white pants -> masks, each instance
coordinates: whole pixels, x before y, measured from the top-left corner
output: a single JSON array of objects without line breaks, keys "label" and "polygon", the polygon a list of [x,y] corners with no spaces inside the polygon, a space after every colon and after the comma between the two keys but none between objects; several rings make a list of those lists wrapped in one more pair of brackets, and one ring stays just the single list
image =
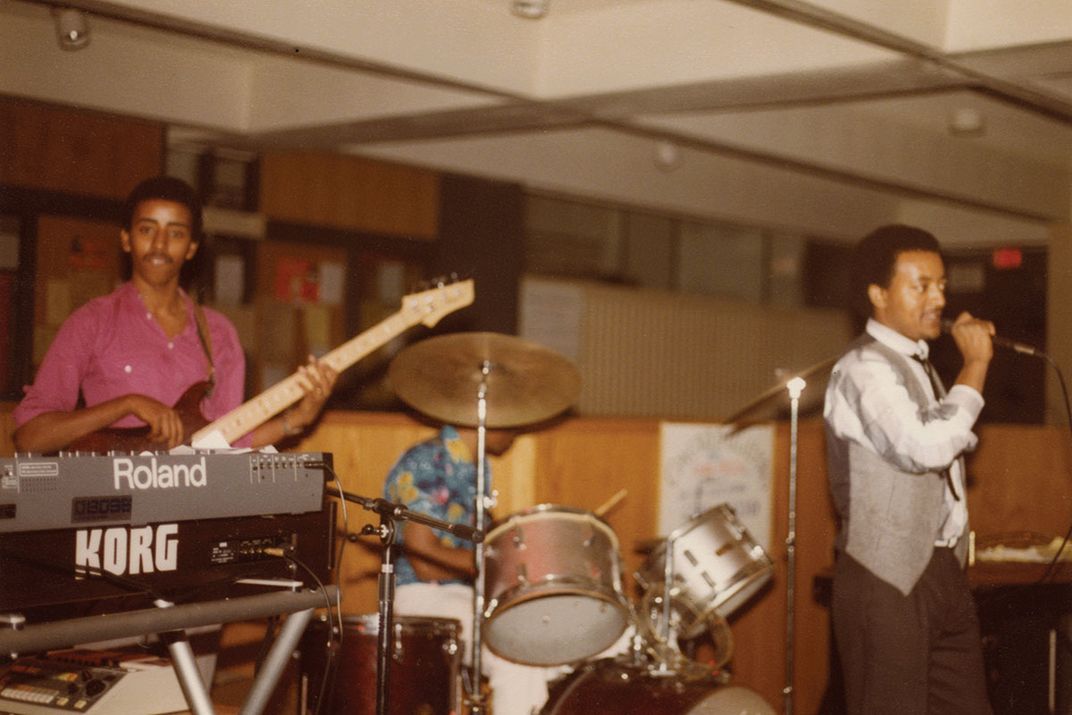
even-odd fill
[{"label": "white pants", "polygon": [[[542,708],[548,697],[548,682],[570,670],[564,666],[544,667],[524,665],[501,658],[484,646],[481,653],[482,669],[487,676],[492,690],[492,710],[494,715],[531,715]],[[464,665],[471,662],[469,635],[472,631],[473,591],[471,587],[462,584],[413,583],[396,588],[394,611],[399,616],[417,616],[456,619],[461,622],[461,636],[465,646]]]}]

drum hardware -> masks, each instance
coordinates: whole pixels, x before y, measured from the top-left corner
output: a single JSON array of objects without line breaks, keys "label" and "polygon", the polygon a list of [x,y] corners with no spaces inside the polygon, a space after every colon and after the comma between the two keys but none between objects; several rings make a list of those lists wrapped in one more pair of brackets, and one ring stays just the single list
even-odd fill
[{"label": "drum hardware", "polygon": [[[570,362],[553,351],[519,338],[493,333],[461,333],[427,339],[409,346],[397,355],[389,367],[388,378],[399,397],[414,408],[445,423],[476,428],[477,440],[475,527],[481,534],[485,528],[486,490],[486,429],[491,428],[509,428],[540,422],[559,414],[575,402],[580,392],[580,374]],[[474,550],[475,569],[471,653],[471,670],[477,683],[481,675],[482,623],[486,585],[484,544],[477,540]],[[488,712],[483,694],[475,687],[468,692],[466,712],[477,715]]]},{"label": "drum hardware", "polygon": [[391,633],[394,621],[393,612],[395,585],[394,551],[397,531],[396,522],[408,520],[451,533],[459,538],[474,542],[479,546],[483,539],[483,533],[481,529],[443,521],[418,512],[412,512],[405,506],[379,498],[371,499],[328,486],[324,488],[328,493],[354,503],[381,516],[378,528],[367,523],[361,530],[362,535],[378,535],[383,545],[378,587],[378,623],[387,625],[378,629],[376,695],[376,715],[384,715],[390,710],[388,684],[391,670],[392,652]]},{"label": "drum hardware", "polygon": [[[665,592],[660,588],[656,588],[642,595],[638,619],[639,627],[657,650],[656,656],[673,663],[675,668],[687,667],[695,659],[685,652],[687,646],[691,645],[694,649],[703,645],[704,639],[709,639],[712,652],[711,661],[716,667],[721,668],[728,664],[734,653],[733,633],[726,620],[716,609],[705,614],[694,611],[682,615],[677,611],[689,602],[677,597],[676,589],[671,593],[672,621],[670,628],[676,635],[667,642],[664,635],[664,606]],[[699,633],[690,637],[683,634],[682,621],[703,623],[703,628]]]}]

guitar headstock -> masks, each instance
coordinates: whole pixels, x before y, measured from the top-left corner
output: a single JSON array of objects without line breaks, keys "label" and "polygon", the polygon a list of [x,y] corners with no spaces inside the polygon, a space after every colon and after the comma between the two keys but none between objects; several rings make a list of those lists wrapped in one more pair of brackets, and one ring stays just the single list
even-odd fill
[{"label": "guitar headstock", "polygon": [[402,311],[419,316],[419,321],[428,327],[433,327],[445,316],[473,303],[475,293],[472,279],[441,284],[430,289],[406,295],[402,299]]}]

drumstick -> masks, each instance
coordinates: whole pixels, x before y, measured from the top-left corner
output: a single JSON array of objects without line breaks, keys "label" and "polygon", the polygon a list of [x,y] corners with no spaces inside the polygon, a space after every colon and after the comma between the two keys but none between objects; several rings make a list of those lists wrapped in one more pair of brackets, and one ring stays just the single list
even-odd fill
[{"label": "drumstick", "polygon": [[622,488],[607,501],[594,511],[596,516],[602,518],[605,514],[616,506],[628,493],[627,489]]}]

